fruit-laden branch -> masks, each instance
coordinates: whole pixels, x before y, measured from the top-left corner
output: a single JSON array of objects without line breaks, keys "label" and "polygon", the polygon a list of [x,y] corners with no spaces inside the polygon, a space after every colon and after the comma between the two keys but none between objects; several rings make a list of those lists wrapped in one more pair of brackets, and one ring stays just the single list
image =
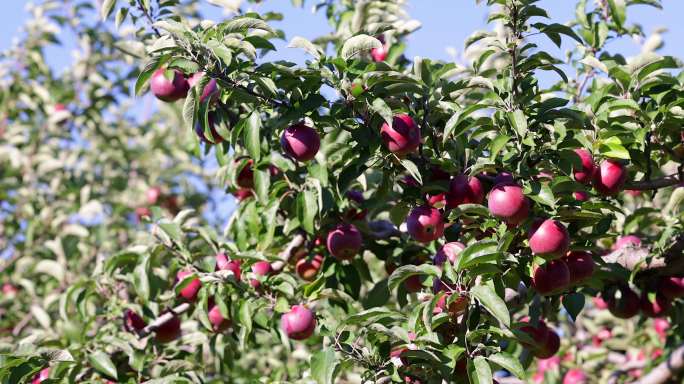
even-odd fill
[{"label": "fruit-laden branch", "polygon": [[637,247],[626,247],[612,252],[607,255],[603,256],[603,260],[608,263],[616,263],[631,271],[638,267],[641,275],[656,276],[670,276],[684,273],[684,259],[682,255],[684,252],[684,233],[677,237],[673,243],[661,256],[649,258],[650,253],[647,248]]},{"label": "fruit-laden branch", "polygon": [[304,244],[305,238],[302,234],[297,234],[290,242],[286,248],[280,253],[279,258],[280,260],[275,261],[271,263],[271,267],[274,272],[282,270],[289,260],[293,254],[296,249],[300,247]]},{"label": "fruit-laden branch", "polygon": [[664,188],[675,185],[679,183],[684,181],[680,179],[679,174],[673,174],[665,177],[653,180],[640,181],[636,182],[628,183],[625,187],[625,189],[632,190],[652,190]]},{"label": "fruit-laden branch", "polygon": [[681,345],[671,353],[667,360],[658,365],[647,374],[632,384],[662,384],[668,382],[672,377],[674,375],[681,371],[684,367],[684,345]]},{"label": "fruit-laden branch", "polygon": [[182,303],[169,311],[163,314],[157,318],[148,325],[139,333],[143,336],[155,331],[162,325],[167,322],[171,320],[174,316],[179,315],[189,310],[192,304],[189,303]]}]

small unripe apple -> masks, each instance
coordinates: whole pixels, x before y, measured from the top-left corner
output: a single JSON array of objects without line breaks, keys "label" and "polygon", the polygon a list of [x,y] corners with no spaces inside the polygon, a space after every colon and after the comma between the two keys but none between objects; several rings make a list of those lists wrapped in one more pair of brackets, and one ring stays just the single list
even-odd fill
[{"label": "small unripe apple", "polygon": [[353,224],[341,224],[327,234],[327,249],[333,256],[341,260],[349,260],[359,253],[363,242],[362,236],[360,232]]},{"label": "small unripe apple", "polygon": [[[253,174],[254,176],[253,167],[253,160],[249,158],[241,169],[236,179],[237,186],[241,188],[250,189],[254,188]],[[236,163],[240,161],[245,158],[243,157],[236,159]]]},{"label": "small unripe apple", "polygon": [[[185,299],[190,302],[194,302],[196,300],[197,296],[202,284],[199,278],[195,278],[186,285],[178,294]],[[187,276],[192,274],[194,272],[188,271],[179,271],[177,274],[177,280],[181,281]]]},{"label": "small unripe apple", "polygon": [[234,277],[237,281],[241,281],[241,264],[239,260],[232,260],[223,253],[216,254],[216,270],[227,270],[233,272]]},{"label": "small unripe apple", "polygon": [[621,249],[629,246],[636,247],[640,246],[641,244],[641,239],[638,237],[634,235],[629,235],[625,236],[619,237],[618,238],[616,242],[612,247],[613,251]]},{"label": "small unripe apple", "polygon": [[501,218],[509,224],[516,225],[520,223],[526,219],[529,213],[529,203],[523,192],[522,186],[512,183],[502,183],[494,186],[489,194],[488,201],[488,207],[490,212],[493,216]]},{"label": "small unripe apple", "polygon": [[589,200],[589,194],[585,191],[575,191],[574,193],[573,191],[573,196],[575,199],[576,200],[582,202]]},{"label": "small unripe apple", "polygon": [[536,268],[534,272],[533,283],[535,290],[541,295],[551,295],[563,291],[570,283],[570,273],[568,268],[564,261],[559,259],[560,260],[552,260],[547,262],[543,265]]},{"label": "small unripe apple", "polygon": [[441,247],[435,255],[433,259],[433,265],[440,266],[448,260],[452,265],[456,263],[459,255],[466,247],[463,243],[459,242],[448,242]]},{"label": "small unripe apple", "polygon": [[305,125],[305,124],[301,122],[290,126],[284,130],[280,140],[283,151],[288,155],[299,161],[303,162],[313,159],[319,150],[320,148],[320,136],[314,129]]},{"label": "small unripe apple", "polygon": [[316,255],[310,259],[306,257],[302,258],[298,260],[295,268],[297,273],[299,277],[306,281],[313,281],[320,270],[324,260],[322,255]]},{"label": "small unripe apple", "polygon": [[625,183],[627,178],[627,172],[624,165],[616,160],[606,159],[600,163],[600,166],[595,170],[593,178],[593,186],[599,193],[605,196],[612,196],[616,194],[621,190]]},{"label": "small unripe apple", "polygon": [[668,298],[673,299],[677,298],[684,297],[684,277],[662,277],[659,282],[658,287],[658,292]]},{"label": "small unripe apple", "polygon": [[609,310],[613,316],[624,319],[630,318],[638,314],[640,307],[640,301],[639,296],[626,285],[622,285],[613,290],[607,291],[601,294],[605,299]]},{"label": "small unripe apple", "polygon": [[665,316],[670,309],[672,304],[670,299],[665,296],[661,294],[656,294],[654,299],[652,302],[649,298],[649,295],[645,292],[643,292],[640,301],[640,306],[643,314],[649,317],[653,318]]},{"label": "small unripe apple", "polygon": [[206,143],[213,144],[219,144],[225,140],[217,131],[215,126],[217,118],[214,112],[209,112],[207,117],[207,121],[209,128],[209,132],[211,137],[208,137],[203,126],[202,122],[198,120],[195,124],[194,129],[195,133],[201,141]]},{"label": "small unripe apple", "polygon": [[588,384],[588,376],[580,369],[576,368],[568,371],[564,376],[562,384]]},{"label": "small unripe apple", "polygon": [[169,320],[163,323],[156,329],[155,334],[155,338],[158,342],[163,343],[167,343],[172,341],[180,337],[181,333],[181,320],[177,315],[173,315]]},{"label": "small unripe apple", "polygon": [[582,167],[574,169],[573,174],[576,181],[581,183],[586,184],[590,183],[595,170],[595,166],[591,152],[583,148],[579,148],[574,150],[574,151],[579,157],[581,161]]},{"label": "small unripe apple", "polygon": [[549,259],[555,259],[561,257],[567,253],[570,241],[568,231],[562,223],[556,220],[548,219],[541,222],[536,223],[532,227],[529,234],[529,245],[532,252],[536,255]]},{"label": "small unripe apple", "polygon": [[32,384],[39,384],[48,379],[50,370],[48,366],[47,368],[42,369],[39,373],[35,375],[31,383]]},{"label": "small unripe apple", "polygon": [[437,209],[427,206],[420,206],[413,209],[406,220],[407,230],[410,236],[417,241],[424,243],[427,243],[437,239],[443,235],[444,227],[444,222],[441,213]]},{"label": "small unripe apple", "polygon": [[213,331],[217,333],[222,332],[229,328],[232,324],[231,320],[224,318],[223,314],[222,314],[218,305],[212,303],[209,307],[208,314],[207,312],[209,321],[212,325]]},{"label": "small unripe apple", "polygon": [[289,338],[296,340],[303,340],[309,338],[314,332],[316,325],[316,321],[314,313],[310,309],[303,305],[294,305],[289,312],[282,315],[281,320],[281,328]]},{"label": "small unripe apple", "polygon": [[419,128],[411,117],[406,114],[398,114],[393,117],[391,128],[388,123],[384,122],[380,128],[380,132],[384,145],[391,152],[399,156],[402,156],[416,151],[420,144],[421,140],[421,133]]},{"label": "small unripe apple", "polygon": [[[158,68],[152,75],[150,79],[150,87],[153,94],[159,99],[166,102],[172,102],[186,97],[189,89],[189,85],[182,72],[178,70],[169,70],[167,75],[167,70],[164,68]],[[172,79],[168,78],[172,76],[174,77]]]},{"label": "small unripe apple", "polygon": [[146,195],[147,203],[150,205],[155,205],[163,194],[161,188],[157,186],[155,186],[150,188],[146,191]]},{"label": "small unripe apple", "polygon": [[357,79],[352,82],[350,89],[350,92],[353,97],[356,98],[360,97],[366,90],[367,89],[363,83],[363,81],[359,79]]},{"label": "small unripe apple", "polygon": [[[219,94],[216,79],[211,78],[208,82],[203,89],[202,95],[200,97],[200,103],[205,103],[211,97],[211,102],[215,102],[218,98]],[[189,87],[193,87],[198,84],[202,77],[205,75],[204,72],[197,72],[187,79]]]},{"label": "small unripe apple", "polygon": [[480,180],[476,177],[468,177],[462,174],[456,176],[450,181],[449,190],[447,194],[447,208],[453,208],[462,204],[482,204],[484,200],[484,189]]},{"label": "small unripe apple", "polygon": [[573,284],[579,282],[592,276],[595,268],[595,263],[590,253],[581,251],[571,251],[562,259],[566,264],[570,273],[570,283]]},{"label": "small unripe apple", "polygon": [[[271,263],[267,261],[258,261],[252,265],[251,269],[254,274],[260,276],[267,276],[271,274],[273,270],[272,271]],[[250,279],[250,285],[255,288],[259,288],[261,284],[259,280],[255,279]]]},{"label": "small unripe apple", "polygon": [[126,309],[124,312],[124,328],[129,332],[136,332],[140,331],[146,327],[146,323],[142,317],[136,312],[130,309]]}]

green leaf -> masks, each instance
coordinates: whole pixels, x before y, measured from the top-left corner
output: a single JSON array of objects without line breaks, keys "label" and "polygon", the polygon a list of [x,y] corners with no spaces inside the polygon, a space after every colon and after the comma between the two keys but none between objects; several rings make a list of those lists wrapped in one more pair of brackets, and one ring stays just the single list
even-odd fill
[{"label": "green leaf", "polygon": [[243,138],[245,142],[245,146],[252,159],[256,162],[260,160],[261,152],[260,143],[260,139],[261,121],[258,113],[256,111],[251,113],[247,120],[247,123],[243,132]]},{"label": "green leaf", "polygon": [[473,359],[468,361],[468,373],[470,380],[470,384],[493,384],[493,378],[491,370],[489,364],[485,358],[481,356],[477,356]]},{"label": "green leaf", "polygon": [[225,45],[214,39],[210,39],[206,44],[206,45],[217,58],[221,60],[226,67],[230,65],[232,61],[232,52]]},{"label": "green leaf", "polygon": [[128,8],[123,7],[118,10],[116,15],[115,18],[115,28],[118,29],[128,14]]},{"label": "green leaf", "polygon": [[191,87],[188,92],[184,102],[182,113],[183,122],[190,131],[193,131],[195,127],[196,121],[195,119],[196,113],[199,107],[199,98],[197,95],[195,87]]},{"label": "green leaf", "polygon": [[585,303],[585,296],[580,293],[574,293],[563,296],[562,301],[563,306],[574,321],[578,315],[584,307]]},{"label": "green leaf", "polygon": [[422,177],[417,167],[411,160],[405,159],[401,159],[401,164],[418,183],[422,184]]},{"label": "green leaf", "polygon": [[319,384],[330,384],[334,383],[335,369],[338,363],[335,356],[335,351],[331,346],[318,351],[311,356],[310,362],[312,378]]},{"label": "green leaf", "polygon": [[444,131],[443,142],[446,143],[449,139],[452,134],[456,137],[458,137],[465,132],[469,125],[466,125],[457,130],[456,129],[469,115],[478,110],[489,108],[490,106],[483,104],[473,104],[454,114],[446,123]]},{"label": "green leaf", "polygon": [[512,374],[521,379],[523,379],[525,375],[525,371],[518,359],[507,353],[503,352],[499,353],[493,354],[487,357],[489,361],[507,370]]},{"label": "green leaf", "polygon": [[288,48],[297,48],[302,49],[313,57],[318,60],[324,53],[322,49],[312,43],[308,39],[299,36],[295,36],[289,43]]},{"label": "green leaf", "polygon": [[626,5],[624,0],[608,0],[609,7],[612,18],[620,30],[623,26],[626,18]]},{"label": "green leaf", "polygon": [[364,52],[368,52],[374,48],[382,48],[382,44],[377,38],[364,34],[360,34],[347,39],[343,45],[341,50],[340,55],[343,59],[348,60]]},{"label": "green leaf", "polygon": [[109,377],[114,379],[118,379],[116,367],[110,358],[107,354],[101,351],[96,352],[88,355],[88,359],[93,368],[99,372]]},{"label": "green leaf", "polygon": [[457,271],[486,262],[497,260],[502,254],[498,250],[498,242],[493,240],[483,240],[475,243],[469,246],[461,252],[454,268]]},{"label": "green leaf", "polygon": [[270,173],[268,169],[255,169],[253,173],[254,175],[254,180],[255,190],[258,198],[261,202],[266,203],[268,202],[270,181]]},{"label": "green leaf", "polygon": [[116,4],[117,0],[104,0],[101,6],[101,15],[102,21],[105,21],[113,11],[114,8]]},{"label": "green leaf", "polygon": [[532,25],[532,26],[540,30],[540,32],[544,33],[548,35],[551,34],[562,34],[570,37],[577,41],[578,43],[583,44],[582,39],[568,26],[561,24],[556,23],[548,24],[540,23],[536,23]]},{"label": "green leaf", "polygon": [[140,95],[142,91],[147,85],[153,73],[160,67],[161,61],[159,57],[154,57],[145,64],[145,66],[138,76],[134,89],[135,89],[135,95]]},{"label": "green leaf", "polygon": [[178,245],[182,245],[183,241],[183,233],[181,229],[180,225],[174,222],[168,222],[164,223],[160,223],[158,224],[160,228],[164,233],[168,235],[171,240]]},{"label": "green leaf", "polygon": [[148,272],[150,261],[150,255],[146,255],[143,259],[143,261],[135,267],[133,275],[133,285],[135,290],[139,297],[145,301],[149,300],[150,292],[150,284],[148,276]]},{"label": "green leaf", "polygon": [[297,199],[298,218],[304,230],[310,234],[314,234],[315,230],[314,222],[316,215],[318,212],[318,201],[312,190],[307,189],[300,192]]},{"label": "green leaf", "polygon": [[415,275],[425,275],[438,276],[442,273],[439,268],[433,265],[427,264],[422,264],[420,265],[405,265],[398,268],[392,273],[388,280],[388,289],[391,291],[395,289],[398,285],[408,278]]},{"label": "green leaf", "polygon": [[505,146],[512,137],[505,135],[498,135],[491,141],[490,145],[490,160],[495,160],[499,153]]},{"label": "green leaf", "polygon": [[258,29],[272,33],[277,32],[263,20],[249,17],[240,17],[229,21],[223,25],[223,31],[227,34],[237,32],[242,32],[246,31],[250,29]]},{"label": "green leaf", "polygon": [[376,98],[371,105],[371,109],[377,113],[391,126],[393,123],[393,115],[391,109],[382,98]]},{"label": "green leaf", "polygon": [[528,124],[526,116],[522,110],[518,109],[512,112],[509,112],[506,114],[511,126],[518,134],[521,138],[525,137],[528,131]]},{"label": "green leaf", "polygon": [[470,294],[474,297],[479,300],[482,305],[498,320],[507,327],[510,327],[510,316],[506,304],[502,298],[498,296],[494,289],[488,285],[477,285],[470,290]]}]

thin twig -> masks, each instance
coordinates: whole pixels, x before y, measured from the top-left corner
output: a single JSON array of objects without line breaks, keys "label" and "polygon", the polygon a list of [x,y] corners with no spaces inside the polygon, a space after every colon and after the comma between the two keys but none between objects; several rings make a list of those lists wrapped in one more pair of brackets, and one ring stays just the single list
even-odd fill
[{"label": "thin twig", "polygon": [[146,18],[152,30],[153,30],[157,37],[161,37],[161,33],[159,31],[154,25],[154,21],[149,13],[145,8],[142,2],[142,0],[137,0],[138,7],[139,9],[143,14]]}]

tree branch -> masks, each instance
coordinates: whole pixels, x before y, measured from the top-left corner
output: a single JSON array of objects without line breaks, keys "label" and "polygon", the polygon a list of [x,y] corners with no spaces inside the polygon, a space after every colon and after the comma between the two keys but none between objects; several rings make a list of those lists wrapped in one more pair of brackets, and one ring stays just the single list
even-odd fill
[{"label": "tree branch", "polygon": [[146,18],[152,30],[153,30],[157,37],[161,37],[161,33],[159,31],[154,25],[154,21],[148,11],[144,6],[142,2],[142,0],[137,0],[138,7],[139,9],[143,14]]},{"label": "tree branch", "polygon": [[279,260],[272,262],[271,265],[272,270],[276,272],[282,270],[288,262],[295,250],[304,244],[305,238],[302,234],[297,234],[290,242],[286,248],[281,252],[279,256]]},{"label": "tree branch", "polygon": [[680,234],[669,247],[661,256],[649,258],[650,252],[647,248],[639,247],[626,247],[612,252],[607,255],[603,256],[603,260],[608,263],[615,263],[620,265],[626,269],[631,271],[636,268],[640,269],[640,277],[647,276],[665,276],[676,275],[684,273],[684,258],[681,257],[684,252],[684,234]]},{"label": "tree branch", "polygon": [[672,186],[684,181],[680,180],[679,175],[677,174],[673,174],[659,179],[642,181],[628,183],[625,185],[625,189],[634,190],[652,190],[664,188]]},{"label": "tree branch", "polygon": [[187,311],[191,308],[191,303],[182,303],[169,311],[163,314],[156,319],[148,325],[139,333],[143,336],[155,331],[162,325],[172,319],[175,315],[179,315]]},{"label": "tree branch", "polygon": [[684,368],[684,345],[681,345],[671,353],[667,360],[661,363],[640,379],[633,383],[635,384],[663,384],[665,383]]}]

